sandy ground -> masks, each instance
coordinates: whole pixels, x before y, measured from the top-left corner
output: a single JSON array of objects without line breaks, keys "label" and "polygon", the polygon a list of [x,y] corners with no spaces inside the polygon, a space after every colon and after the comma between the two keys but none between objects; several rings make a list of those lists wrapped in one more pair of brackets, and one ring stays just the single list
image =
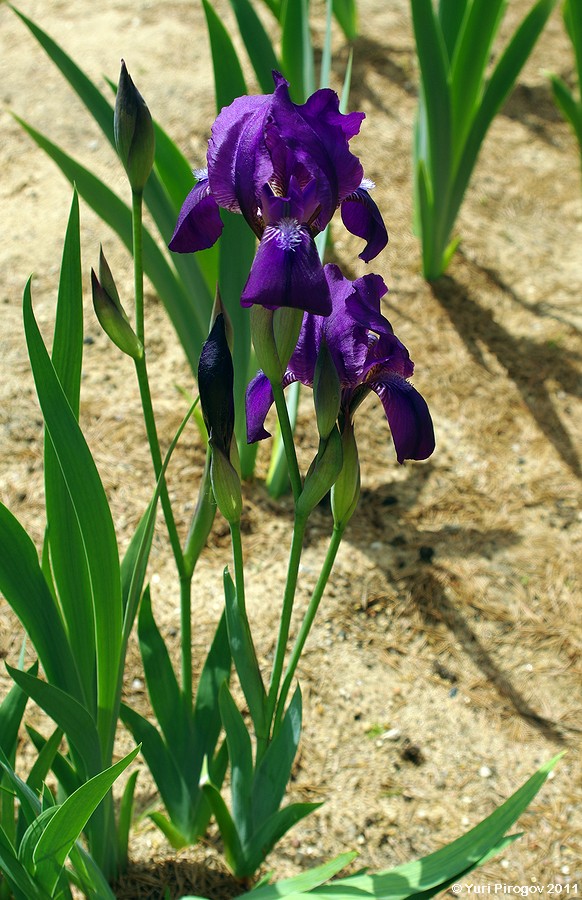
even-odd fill
[{"label": "sandy ground", "polygon": [[[378,870],[429,852],[481,820],[556,751],[569,751],[520,825],[525,835],[471,879],[478,884],[582,883],[582,790],[579,748],[582,725],[581,506],[581,387],[582,191],[577,145],[553,106],[546,70],[572,78],[573,59],[558,13],[553,16],[508,103],[490,131],[457,224],[463,241],[446,277],[429,286],[419,275],[419,246],[411,230],[411,139],[417,76],[408,3],[360,0],[362,36],[356,42],[351,108],[365,110],[368,119],[353,146],[364,163],[390,231],[390,245],[372,265],[391,287],[384,309],[417,365],[414,382],[430,403],[438,447],[430,462],[398,467],[380,405],[371,399],[360,412],[357,428],[363,478],[362,501],[349,529],[299,672],[304,696],[304,735],[291,797],[325,801],[321,809],[290,832],[267,861],[277,876],[289,875],[347,849],[359,849],[361,864]],[[13,110],[62,145],[125,197],[124,174],[101,136],[58,73],[8,7],[0,8],[1,135],[0,350],[0,496],[40,544],[43,531],[42,432],[20,321],[24,280],[34,271],[34,310],[49,336],[61,250],[71,194],[69,185],[9,115]],[[195,166],[201,165],[215,108],[202,8],[189,0],[101,0],[22,0],[22,9],[57,38],[95,80],[116,76],[123,55],[151,109]],[[93,318],[88,291],[81,421],[108,491],[121,547],[126,546],[152,485],[131,365],[115,353]],[[263,665],[271,666],[291,522],[290,503],[269,500],[263,484],[269,448],[263,447],[256,480],[244,486],[250,615]],[[132,871],[119,896],[161,898],[164,889],[201,892],[216,872],[213,897],[228,896],[215,830],[202,845],[175,855],[146,817],[131,832]],[[191,377],[165,313],[150,289],[146,300],[150,366],[160,430],[169,440],[183,415],[175,384],[191,388]],[[221,608],[220,571],[229,560],[227,528],[218,520],[196,577],[194,648],[200,660]],[[155,614],[173,652],[178,652],[178,585],[162,531],[153,545],[151,577]],[[194,427],[182,440],[169,477],[181,529],[186,529],[204,457]],[[84,204],[82,214],[85,285],[102,241],[123,295],[130,296],[131,262],[112,234]],[[323,559],[330,530],[330,514],[318,509],[309,528],[297,605],[304,609]],[[23,636],[6,603],[0,600],[0,654],[14,664]],[[350,277],[365,273],[358,244],[337,227],[336,255]],[[131,645],[125,698],[147,713],[138,649]],[[305,392],[299,418],[300,460],[305,469],[315,449],[310,398]],[[144,766],[137,787],[140,812],[158,801]],[[339,86],[347,54],[338,34],[334,82]],[[504,33],[530,5],[512,0]],[[132,740],[120,729],[119,752],[129,749]]]}]

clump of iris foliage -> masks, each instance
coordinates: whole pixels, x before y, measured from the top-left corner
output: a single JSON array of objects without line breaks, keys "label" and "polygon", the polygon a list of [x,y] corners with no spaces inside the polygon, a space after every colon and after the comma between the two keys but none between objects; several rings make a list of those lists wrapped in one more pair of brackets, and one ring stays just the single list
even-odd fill
[{"label": "clump of iris foliage", "polygon": [[[410,382],[414,366],[380,307],[387,285],[374,272],[352,281],[321,259],[328,225],[338,211],[345,227],[364,242],[359,257],[369,263],[385,248],[389,236],[360,161],[349,148],[365,116],[346,110],[329,87],[315,88],[305,4],[271,4],[281,23],[283,56],[278,60],[250,4],[233,3],[264,93],[248,96],[227,32],[208,2],[204,3],[214,55],[219,113],[211,129],[206,165],[192,174],[180,153],[151,117],[123,62],[114,109],[59,47],[31,21],[18,13],[78,91],[117,150],[128,177],[129,207],[29,124],[24,126],[132,250],[135,292],[129,318],[103,251],[91,276],[94,310],[114,346],[133,360],[152,465],[152,495],[126,552],[121,557],[106,494],[78,421],[84,331],[78,198],[75,190],[65,241],[51,351],[44,345],[34,314],[30,281],[25,288],[23,307],[26,342],[45,427],[46,534],[40,554],[16,518],[0,504],[0,588],[21,622],[42,667],[8,667],[15,684],[0,707],[0,898],[72,898],[72,885],[91,898],[113,898],[109,885],[127,865],[136,770],[128,777],[116,812],[111,787],[141,749],[165,807],[150,814],[174,848],[193,844],[203,836],[213,816],[220,831],[226,861],[234,876],[250,883],[277,841],[319,804],[284,802],[302,729],[302,701],[296,673],[341,542],[360,497],[360,468],[355,416],[363,400],[373,391],[383,405],[398,462],[428,459],[436,443],[428,405]],[[281,588],[280,625],[272,668],[263,670],[246,613],[241,477],[258,441],[269,438],[264,421],[274,404],[294,509],[287,576]],[[288,896],[401,898],[436,894],[514,840],[505,834],[533,798],[554,765],[553,759],[477,828],[427,858],[374,875],[357,874],[325,884],[355,858],[351,852],[278,885],[263,884],[252,891],[256,900]],[[150,276],[176,326],[200,391],[162,457],[147,367],[147,338],[143,288],[144,272]],[[232,567],[220,574],[225,602],[197,682],[193,684],[191,583],[195,568],[218,510],[231,527]],[[157,626],[146,571],[160,504],[175,563],[181,603],[181,659],[177,673]],[[195,509],[186,538],[179,536],[165,476],[171,455],[199,402],[208,451]],[[306,527],[312,511],[330,493],[330,544],[293,642],[290,629]],[[299,470],[287,394],[300,384],[311,389],[319,444],[307,472]],[[128,640],[135,622],[155,725],[121,700]],[[48,738],[27,727],[38,757],[25,783],[16,772],[18,731],[30,697],[55,724]],[[120,719],[139,745],[114,764],[114,742]],[[174,255],[167,257],[141,223],[144,201]],[[355,9],[347,1],[333,6],[347,34],[354,33]],[[237,680],[251,716],[245,720],[230,690]],[[321,79],[328,80],[331,7],[328,3],[328,34]],[[59,784],[56,798],[45,784],[50,771]]]},{"label": "clump of iris foliage", "polygon": [[445,271],[459,243],[459,237],[452,238],[453,228],[482,145],[490,125],[506,99],[555,5],[557,0],[536,0],[492,66],[490,60],[507,5],[507,0],[440,0],[436,8],[431,0],[412,0],[411,8],[420,73],[419,101],[413,144],[415,229],[422,242],[422,268],[425,279],[436,279]]},{"label": "clump of iris foliage", "polygon": [[567,33],[573,46],[576,77],[579,97],[575,97],[574,93],[562,78],[556,75],[550,75],[554,97],[556,104],[572,128],[576,136],[580,151],[582,164],[582,97],[580,93],[582,86],[582,6],[574,0],[566,0],[563,6],[563,17]]}]

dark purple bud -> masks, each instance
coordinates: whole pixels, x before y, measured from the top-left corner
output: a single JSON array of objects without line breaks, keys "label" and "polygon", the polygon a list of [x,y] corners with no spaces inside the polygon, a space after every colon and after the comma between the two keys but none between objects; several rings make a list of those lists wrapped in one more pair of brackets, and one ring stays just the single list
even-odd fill
[{"label": "dark purple bud", "polygon": [[233,396],[234,372],[231,354],[227,338],[224,314],[218,314],[208,337],[203,346],[198,367],[198,385],[202,410],[209,437],[214,447],[220,448],[229,458],[234,426],[234,401]]},{"label": "dark purple bud", "polygon": [[[225,315],[220,311],[216,316],[208,338],[203,346],[198,369],[198,385],[203,416],[207,428],[212,455],[211,462],[211,480],[214,495],[218,508],[230,524],[240,521],[242,503],[240,476],[233,463],[237,458],[236,443],[233,439],[234,423],[234,400],[233,396],[234,372],[231,353],[228,341]],[[220,308],[220,298],[217,293],[216,308]]]},{"label": "dark purple bud", "polygon": [[145,101],[135,86],[128,72],[124,61],[122,59],[120,77],[117,91],[114,118],[114,133],[117,152],[126,170],[132,191],[138,193],[142,192],[153,166],[155,151],[155,137],[151,115]]}]

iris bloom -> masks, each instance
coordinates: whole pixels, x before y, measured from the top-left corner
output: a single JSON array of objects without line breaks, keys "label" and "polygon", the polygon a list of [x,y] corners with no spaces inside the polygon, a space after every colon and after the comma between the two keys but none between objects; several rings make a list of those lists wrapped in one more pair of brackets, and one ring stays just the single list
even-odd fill
[{"label": "iris bloom", "polygon": [[383,249],[389,239],[381,215],[368,190],[374,185],[364,177],[362,165],[349,149],[349,140],[359,132],[364,113],[341,114],[337,94],[327,88],[316,91],[302,106],[291,102],[286,80],[274,72],[275,91],[272,95],[242,96],[220,112],[213,126],[207,154],[208,169],[195,171],[198,181],[183,204],[169,248],[176,252],[192,252],[212,246],[223,231],[218,207],[242,214],[261,242],[240,301],[244,307],[257,303],[269,309],[287,306],[326,316],[331,312],[331,299],[313,238],[328,225],[338,206],[347,229],[367,242],[360,256],[367,263]]},{"label": "iris bloom", "polygon": [[[332,302],[332,312],[327,318],[309,313],[305,313],[298,342],[283,379],[284,388],[296,380],[307,386],[313,385],[316,362],[321,344],[325,340],[338,373],[341,387],[340,419],[350,418],[363,400],[372,390],[380,397],[391,431],[399,463],[407,459],[427,459],[434,450],[435,442],[432,421],[426,402],[409,382],[414,367],[407,350],[394,334],[390,324],[380,311],[380,298],[388,291],[381,277],[372,273],[352,282],[345,278],[337,265],[325,265],[324,271]],[[265,375],[260,371],[247,388],[247,434],[249,443],[269,437],[263,423],[273,402],[271,386]]]}]

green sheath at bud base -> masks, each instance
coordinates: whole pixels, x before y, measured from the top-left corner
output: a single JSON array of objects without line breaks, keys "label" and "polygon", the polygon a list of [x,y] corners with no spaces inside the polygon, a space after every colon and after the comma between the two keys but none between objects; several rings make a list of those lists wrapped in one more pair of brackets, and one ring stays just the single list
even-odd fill
[{"label": "green sheath at bud base", "polygon": [[322,438],[327,438],[335,424],[340,410],[341,392],[341,387],[338,373],[327,344],[323,336],[318,354],[314,374],[313,393],[318,431]]},{"label": "green sheath at bud base", "polygon": [[342,440],[338,429],[335,425],[326,440],[321,439],[318,452],[307,473],[303,489],[298,501],[297,508],[298,515],[307,516],[323,498],[333,486],[342,469]]},{"label": "green sheath at bud base", "polygon": [[344,529],[355,510],[360,496],[360,470],[358,452],[354,432],[353,423],[348,419],[344,424],[342,435],[343,463],[341,471],[331,491],[331,508],[335,526]]},{"label": "green sheath at bud base", "polygon": [[303,311],[289,308],[279,308],[274,311],[255,304],[251,309],[250,315],[252,340],[259,366],[271,383],[277,383],[281,381],[285,373],[288,362],[296,346],[303,318]]},{"label": "green sheath at bud base", "polygon": [[212,452],[211,463],[211,475],[212,487],[217,506],[224,517],[231,525],[240,522],[242,511],[242,495],[240,477],[235,468],[223,451],[213,444],[212,439],[209,444]]},{"label": "green sheath at bud base", "polygon": [[155,151],[155,137],[151,115],[145,101],[135,86],[128,72],[124,61],[122,60],[120,77],[117,91],[114,118],[114,133],[117,152],[126,170],[132,190],[138,193],[142,192],[153,166]]},{"label": "green sheath at bud base", "polygon": [[116,346],[124,353],[136,360],[143,358],[144,348],[132,328],[120,302],[118,294],[111,273],[101,252],[100,267],[101,282],[92,268],[91,273],[92,294],[94,310],[102,328]]}]

